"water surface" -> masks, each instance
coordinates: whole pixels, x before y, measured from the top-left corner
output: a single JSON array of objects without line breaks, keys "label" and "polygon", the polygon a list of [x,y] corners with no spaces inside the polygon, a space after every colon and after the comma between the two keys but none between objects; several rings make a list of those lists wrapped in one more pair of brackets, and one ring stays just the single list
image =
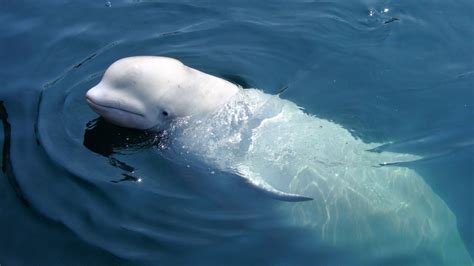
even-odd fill
[{"label": "water surface", "polygon": [[[157,263],[239,265],[344,265],[359,255],[321,248],[314,251],[317,244],[302,228],[285,227],[285,221],[272,211],[274,202],[230,179],[215,178],[223,173],[189,169],[159,156],[155,150],[160,144],[160,136],[117,128],[102,121],[87,106],[83,98],[86,90],[96,84],[107,67],[117,59],[135,55],[158,55],[174,57],[195,68],[219,76],[246,87],[258,88],[269,94],[275,94],[286,88],[280,96],[299,105],[308,113],[340,124],[363,142],[387,143],[381,150],[418,155],[424,158],[406,166],[415,170],[456,215],[458,229],[471,258],[474,253],[473,205],[474,173],[474,125],[473,121],[474,41],[474,4],[470,1],[291,1],[252,2],[248,1],[94,1],[4,1],[0,2],[1,99],[5,108],[2,112],[3,168],[0,180],[0,265],[60,265],[74,263],[78,265],[129,265]],[[395,255],[386,262],[395,265],[408,264],[404,257]]]}]

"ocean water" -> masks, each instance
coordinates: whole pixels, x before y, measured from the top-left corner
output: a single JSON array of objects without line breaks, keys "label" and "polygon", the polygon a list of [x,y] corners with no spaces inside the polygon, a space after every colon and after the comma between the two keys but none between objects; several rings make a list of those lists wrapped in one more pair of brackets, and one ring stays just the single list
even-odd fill
[{"label": "ocean water", "polygon": [[[312,233],[320,228],[289,222],[297,216],[279,210],[299,205],[272,199],[242,183],[239,178],[208,165],[189,166],[178,156],[170,157],[160,151],[164,139],[160,134],[125,129],[108,124],[89,109],[84,99],[85,92],[99,81],[105,69],[117,59],[137,55],[157,55],[177,58],[187,65],[228,80],[247,88],[256,88],[296,104],[307,114],[338,125],[360,143],[380,143],[375,153],[411,154],[416,160],[399,166],[414,172],[452,212],[462,245],[450,251],[466,255],[456,264],[471,265],[474,254],[474,125],[474,3],[470,1],[256,1],[62,1],[58,0],[26,1],[0,0],[0,50],[2,170],[0,177],[0,265],[428,265],[445,264],[421,248],[399,253],[398,244],[388,245],[390,233],[372,236],[384,251],[383,256],[372,256],[370,243],[357,247],[330,242]],[[280,138],[273,142],[263,136],[262,140],[283,147],[290,139]],[[320,213],[315,212],[308,223],[317,220]],[[348,228],[349,234],[361,228]]]}]

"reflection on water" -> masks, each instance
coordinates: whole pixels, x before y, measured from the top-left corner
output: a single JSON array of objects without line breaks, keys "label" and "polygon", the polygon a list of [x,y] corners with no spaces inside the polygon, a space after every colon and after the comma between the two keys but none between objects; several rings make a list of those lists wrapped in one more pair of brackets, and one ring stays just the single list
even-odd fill
[{"label": "reflection on water", "polygon": [[142,149],[151,148],[159,145],[160,141],[160,134],[155,132],[145,131],[121,127],[108,123],[101,117],[100,117],[87,123],[84,135],[84,146],[90,150],[103,156],[108,157],[114,154],[123,151],[133,152]]},{"label": "reflection on water", "polygon": [[94,152],[108,158],[110,164],[126,172],[127,173],[122,173],[123,179],[111,180],[111,182],[116,183],[127,181],[141,182],[142,178],[132,175],[136,169],[132,166],[114,157],[113,155],[122,151],[127,151],[127,153],[132,153],[141,149],[157,147],[160,141],[160,134],[152,132],[136,130],[122,127],[111,124],[107,122],[101,117],[100,117],[87,123],[83,143],[85,147]]}]

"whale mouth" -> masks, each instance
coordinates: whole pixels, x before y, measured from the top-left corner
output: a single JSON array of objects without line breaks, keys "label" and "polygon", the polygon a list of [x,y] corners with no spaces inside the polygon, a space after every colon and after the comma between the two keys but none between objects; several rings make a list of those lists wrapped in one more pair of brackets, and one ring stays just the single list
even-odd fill
[{"label": "whale mouth", "polygon": [[101,114],[105,112],[110,112],[111,110],[125,113],[135,115],[141,117],[145,117],[143,114],[129,110],[108,105],[102,104],[96,102],[92,99],[86,95],[86,100],[89,106],[98,113]]}]

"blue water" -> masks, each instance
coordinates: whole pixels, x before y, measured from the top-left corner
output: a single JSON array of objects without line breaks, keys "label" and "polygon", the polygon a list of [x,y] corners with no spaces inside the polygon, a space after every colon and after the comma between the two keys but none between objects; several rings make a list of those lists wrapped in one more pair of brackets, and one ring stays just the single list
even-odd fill
[{"label": "blue water", "polygon": [[[364,142],[386,143],[380,150],[419,155],[422,159],[408,164],[409,169],[414,169],[455,214],[458,230],[471,259],[474,255],[474,89],[474,2],[466,0],[454,1],[229,1],[61,1],[57,0],[27,1],[0,0],[0,99],[3,103],[1,136],[3,147],[0,181],[0,265],[358,265],[368,265],[362,253],[328,247],[309,237],[307,228],[289,226],[275,209],[280,203],[260,195],[221,173],[192,170],[159,156],[156,150],[155,136],[114,127],[97,118],[84,101],[84,93],[99,81],[104,70],[117,59],[135,55],[158,55],[178,58],[185,64],[249,88],[258,88],[272,95],[286,88],[280,96],[299,105],[308,113],[341,125]],[[423,258],[415,254],[394,254],[382,260],[370,261],[375,265],[423,265]]]}]

